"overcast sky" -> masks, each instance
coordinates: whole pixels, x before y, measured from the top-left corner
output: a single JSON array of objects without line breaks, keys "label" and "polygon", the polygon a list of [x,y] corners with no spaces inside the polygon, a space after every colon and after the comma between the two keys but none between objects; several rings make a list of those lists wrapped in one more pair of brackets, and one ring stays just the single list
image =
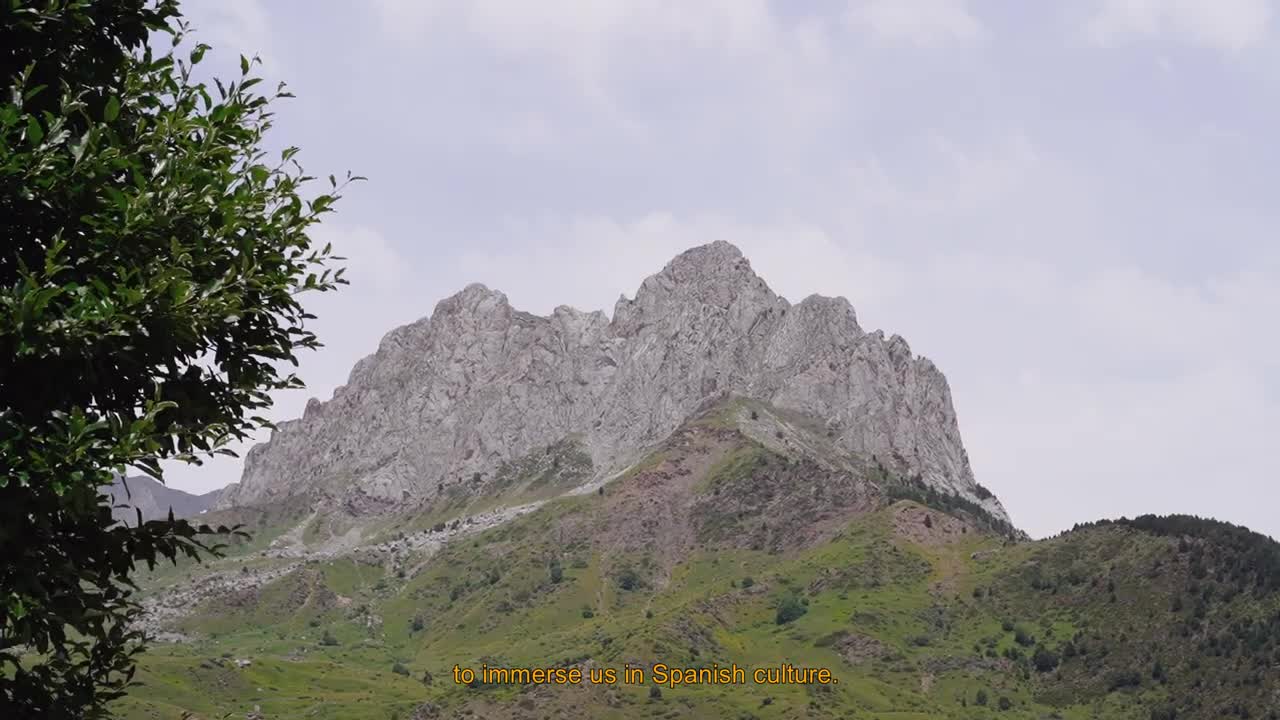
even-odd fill
[{"label": "overcast sky", "polygon": [[[303,164],[316,175],[351,170],[368,177],[314,235],[348,254],[352,287],[312,301],[326,348],[302,361],[308,391],[280,394],[273,418],[294,418],[311,395],[325,399],[387,330],[430,313],[436,302],[475,280],[505,292],[516,307],[543,314],[560,304],[605,311],[682,249],[721,238],[737,244],[772,288],[796,302],[812,292],[849,297],[864,327],[899,333],[946,372],[977,479],[1001,497],[1017,525],[1040,537],[1098,517],[1177,512],[1216,516],[1280,537],[1280,203],[1280,5],[1266,0],[1088,0],[1056,2],[933,0],[512,0],[329,2],[302,0],[188,0],[185,11],[220,63],[257,52],[267,78],[286,80],[298,97],[280,107],[272,143],[301,145]],[[170,470],[173,486],[202,492],[239,478],[237,461]]]}]

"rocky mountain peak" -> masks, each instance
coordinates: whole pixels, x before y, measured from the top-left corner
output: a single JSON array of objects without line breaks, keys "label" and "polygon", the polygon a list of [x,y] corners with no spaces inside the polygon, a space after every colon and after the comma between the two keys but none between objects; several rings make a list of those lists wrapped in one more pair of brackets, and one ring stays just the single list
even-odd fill
[{"label": "rocky mountain peak", "polygon": [[675,328],[697,331],[704,321],[726,320],[735,332],[744,338],[764,316],[781,317],[790,306],[786,300],[776,295],[756,273],[737,247],[725,241],[716,241],[684,252],[674,258],[659,272],[643,281],[633,301],[622,296],[614,308],[613,329],[619,336],[630,337],[646,327],[654,331]]},{"label": "rocky mountain peak", "polygon": [[492,477],[503,464],[570,437],[589,455],[596,478],[625,468],[717,396],[740,396],[825,422],[837,452],[875,459],[896,473],[984,504],[994,515],[1007,518],[997,501],[978,491],[961,440],[946,380],[927,359],[914,356],[904,339],[864,332],[848,299],[811,295],[795,306],[773,292],[734,245],[720,240],[681,253],[641,284],[633,299],[620,298],[611,320],[601,311],[585,312],[561,305],[547,318],[512,309],[504,294],[475,283],[439,303],[430,317],[388,332],[375,354],[360,361],[330,401],[309,406],[304,418],[282,424],[271,440],[248,453],[242,482],[224,495],[222,505],[254,504],[304,493],[363,513],[425,502],[464,479]]},{"label": "rocky mountain peak", "polygon": [[780,299],[754,271],[750,263],[737,247],[725,241],[718,241],[690,249],[673,258],[662,270],[645,281],[637,294],[637,301],[645,294],[654,293],[682,298],[695,298],[724,308],[735,300],[761,302],[769,304]]},{"label": "rocky mountain peak", "polygon": [[641,292],[656,286],[668,288],[687,288],[693,295],[737,289],[745,290],[760,289],[772,295],[763,281],[753,270],[749,262],[735,245],[721,240],[684,251],[671,260],[661,271],[650,277],[642,287]]},{"label": "rocky mountain peak", "polygon": [[481,326],[499,324],[509,317],[513,311],[506,295],[499,291],[493,290],[480,283],[472,283],[457,293],[440,301],[431,316],[434,321],[440,323],[457,323],[460,328],[476,325]]}]

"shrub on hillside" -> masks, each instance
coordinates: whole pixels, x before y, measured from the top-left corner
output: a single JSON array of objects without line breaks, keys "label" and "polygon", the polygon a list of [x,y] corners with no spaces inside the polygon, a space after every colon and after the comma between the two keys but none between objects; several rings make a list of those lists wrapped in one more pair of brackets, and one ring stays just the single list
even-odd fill
[{"label": "shrub on hillside", "polygon": [[616,581],[618,585],[622,590],[631,591],[639,588],[642,584],[642,580],[636,571],[633,568],[625,567],[617,574]]},{"label": "shrub on hillside", "polygon": [[782,598],[778,605],[775,618],[776,624],[781,625],[789,623],[799,618],[807,613],[807,608],[795,594],[788,594]]},{"label": "shrub on hillside", "polygon": [[1041,644],[1036,650],[1032,657],[1032,661],[1033,665],[1038,672],[1049,672],[1055,669],[1058,665],[1060,661],[1058,655]]}]

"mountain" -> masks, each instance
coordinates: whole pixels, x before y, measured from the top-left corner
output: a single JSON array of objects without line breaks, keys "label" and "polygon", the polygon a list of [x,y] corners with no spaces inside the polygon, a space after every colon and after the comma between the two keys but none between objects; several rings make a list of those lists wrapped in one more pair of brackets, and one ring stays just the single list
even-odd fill
[{"label": "mountain", "polygon": [[[857,718],[867,720],[979,719],[1276,720],[1280,711],[1280,544],[1241,527],[1193,517],[1142,517],[1082,524],[1056,537],[1031,542],[971,474],[944,377],[899,338],[864,332],[845,300],[811,297],[794,306],[773,294],[732,245],[716,243],[682,253],[607,317],[560,307],[549,319],[514,311],[500,294],[476,285],[441,303],[431,317],[391,332],[342,389],[251,451],[241,483],[226,490],[208,521],[242,525],[253,538],[232,538],[224,556],[196,565],[161,566],[139,576],[145,630],[162,640],[140,657],[136,688],[112,709],[121,718],[219,717],[438,720]],[[540,669],[569,682],[509,682],[454,674],[486,667]],[[673,682],[666,666],[714,681],[716,670],[744,668],[745,682]],[[757,683],[788,669],[800,668],[805,682]]]},{"label": "mountain", "polygon": [[112,497],[112,515],[118,521],[133,525],[137,523],[137,511],[141,511],[143,521],[165,518],[171,509],[177,518],[191,517],[205,512],[216,504],[222,492],[220,489],[200,495],[194,495],[165,485],[149,477],[143,476],[119,478],[104,491]]},{"label": "mountain", "polygon": [[[253,540],[205,567],[144,579],[157,627],[179,643],[153,647],[142,658],[139,687],[117,708],[122,718],[217,717],[259,709],[265,718],[520,719],[746,718],[1165,719],[1274,718],[1280,689],[1280,545],[1241,528],[1194,518],[1141,518],[1093,524],[1035,543],[1011,538],[982,507],[897,477],[885,468],[844,466],[817,426],[758,401],[729,399],[707,405],[625,473],[587,492],[569,492],[511,513],[479,494],[398,525],[379,525],[382,538],[338,549],[314,523],[264,525]],[[740,666],[751,672],[789,665],[830,671],[830,683],[721,685],[654,683],[657,664],[688,669]],[[513,684],[454,681],[453,669],[486,667],[525,668],[645,670],[644,683]],[[513,487],[559,482],[559,474],[580,475],[570,455],[553,445],[544,461],[511,472]]]},{"label": "mountain", "polygon": [[619,298],[611,320],[601,311],[586,313],[561,305],[547,318],[512,309],[504,295],[476,283],[440,303],[430,317],[389,332],[375,354],[360,361],[329,402],[310,401],[302,418],[281,424],[270,440],[248,452],[242,481],[224,494],[218,507],[251,506],[306,494],[322,507],[340,508],[354,514],[383,513],[430,503],[454,486],[469,484],[469,492],[493,481],[501,467],[545,446],[569,441],[591,459],[591,479],[599,480],[624,470],[708,402],[727,395],[748,398],[819,420],[836,451],[869,459],[938,491],[959,495],[1008,522],[1003,506],[975,482],[961,439],[947,381],[929,359],[915,356],[901,337],[863,331],[848,300],[814,295],[795,305],[771,291],[733,244],[717,242],[684,252],[642,283],[634,299]]}]

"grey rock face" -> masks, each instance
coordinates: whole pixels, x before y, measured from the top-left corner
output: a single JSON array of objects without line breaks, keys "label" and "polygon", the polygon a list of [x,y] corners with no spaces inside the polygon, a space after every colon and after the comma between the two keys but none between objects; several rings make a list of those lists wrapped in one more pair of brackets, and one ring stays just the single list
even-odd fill
[{"label": "grey rock face", "polygon": [[619,298],[611,321],[602,311],[586,313],[562,305],[545,318],[512,309],[504,295],[476,283],[438,304],[432,316],[388,332],[376,353],[358,362],[345,385],[328,402],[310,401],[302,418],[280,424],[270,440],[248,452],[242,481],[224,492],[220,506],[255,504],[305,492],[365,512],[430,499],[444,488],[480,472],[491,476],[500,463],[573,434],[581,438],[600,476],[616,472],[666,436],[711,396],[741,395],[825,419],[840,449],[876,458],[892,470],[981,503],[998,517],[1008,518],[996,499],[981,500],[960,437],[946,379],[928,359],[914,356],[902,337],[863,332],[847,299],[813,295],[794,306],[771,291],[733,244],[717,242],[684,252],[642,283],[634,299]]},{"label": "grey rock face", "polygon": [[112,514],[114,519],[132,526],[137,524],[137,511],[141,512],[143,521],[166,518],[171,509],[176,518],[192,517],[212,508],[217,502],[223,490],[217,490],[201,495],[195,495],[173,488],[168,487],[146,476],[136,476],[123,479],[118,478],[104,490],[112,499]]}]

